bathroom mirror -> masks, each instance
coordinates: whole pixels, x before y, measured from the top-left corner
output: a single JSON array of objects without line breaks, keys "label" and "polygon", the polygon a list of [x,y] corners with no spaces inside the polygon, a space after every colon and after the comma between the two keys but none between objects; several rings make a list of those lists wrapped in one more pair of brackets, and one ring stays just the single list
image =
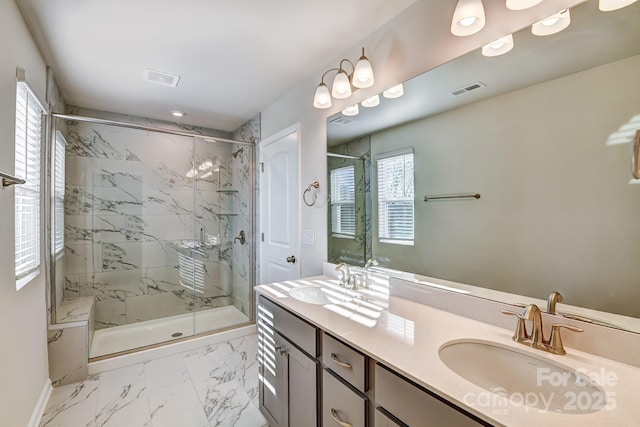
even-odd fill
[{"label": "bathroom mirror", "polygon": [[[476,50],[405,82],[403,96],[391,99],[381,96],[380,106],[367,109],[361,105],[357,116],[339,113],[327,119],[329,188],[336,184],[339,170],[353,164],[353,196],[344,188],[342,199],[332,192],[328,209],[329,261],[361,265],[370,257],[375,257],[382,266],[506,293],[542,299],[557,289],[568,305],[640,319],[640,181],[631,178],[631,143],[640,122],[640,2],[616,11],[601,13],[595,0],[571,8],[571,26],[556,34],[543,37],[532,35],[530,26],[513,35],[514,48],[504,55],[488,57]],[[401,245],[380,238],[377,158],[401,149],[413,149],[413,180],[414,240]],[[355,216],[353,233],[336,232],[336,222],[348,223],[349,214]],[[479,194],[481,198],[461,198],[424,201],[426,196],[455,196],[465,194]],[[627,328],[624,323],[608,325]]]}]

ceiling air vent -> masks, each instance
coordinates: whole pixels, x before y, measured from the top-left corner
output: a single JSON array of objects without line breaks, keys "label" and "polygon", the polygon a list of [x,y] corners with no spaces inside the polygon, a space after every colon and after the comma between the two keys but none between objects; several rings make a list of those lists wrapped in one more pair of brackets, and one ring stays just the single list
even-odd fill
[{"label": "ceiling air vent", "polygon": [[355,121],[347,118],[343,116],[339,116],[329,121],[332,124],[343,126],[346,126],[351,124]]},{"label": "ceiling air vent", "polygon": [[145,68],[143,76],[143,80],[147,81],[147,82],[176,88],[181,76],[179,76],[170,74]]},{"label": "ceiling air vent", "polygon": [[477,82],[466,85],[451,92],[452,95],[457,96],[482,88],[486,87],[486,85],[481,82]]}]

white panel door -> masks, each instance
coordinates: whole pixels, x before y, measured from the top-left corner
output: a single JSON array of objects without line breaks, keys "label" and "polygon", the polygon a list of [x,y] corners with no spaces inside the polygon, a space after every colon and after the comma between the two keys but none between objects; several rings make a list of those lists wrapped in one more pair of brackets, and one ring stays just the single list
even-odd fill
[{"label": "white panel door", "polygon": [[260,183],[259,187],[260,197],[260,279],[260,284],[296,279],[300,277],[299,259],[300,240],[299,235],[299,211],[300,207],[299,178],[299,149],[298,132],[297,128],[289,129],[264,141],[260,145]]}]

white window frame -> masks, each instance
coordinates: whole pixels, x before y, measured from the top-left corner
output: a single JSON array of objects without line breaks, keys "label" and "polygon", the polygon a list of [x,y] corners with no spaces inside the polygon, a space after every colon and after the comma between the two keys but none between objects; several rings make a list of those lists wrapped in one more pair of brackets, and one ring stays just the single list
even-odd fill
[{"label": "white window frame", "polygon": [[[378,191],[377,190],[378,216],[378,242],[413,246],[415,239],[415,188],[414,174],[415,170],[414,157],[414,151],[410,148],[382,154],[376,156],[376,172]],[[391,205],[400,203],[411,207],[411,218],[404,224],[405,228],[410,228],[410,232],[398,234],[394,234],[391,227],[389,209]],[[391,183],[385,173],[388,164],[393,161],[398,161],[402,159],[404,163],[402,173],[401,182]],[[410,165],[410,171],[405,170]],[[394,189],[388,187],[392,185]],[[409,164],[405,163],[410,160]]]},{"label": "white window frame", "polygon": [[64,251],[64,212],[65,190],[65,153],[67,142],[60,131],[56,131],[53,156],[53,214],[54,222],[53,220],[52,240],[54,253],[56,257],[60,257]]},{"label": "white window frame", "polygon": [[[330,170],[330,192],[331,201],[330,205],[331,223],[331,237],[346,238],[354,239],[356,232],[355,203],[355,165],[349,165]],[[339,174],[348,173],[349,171],[353,177],[351,191],[347,191],[353,196],[345,198],[342,189],[339,184],[345,182],[339,176],[337,181],[334,176]],[[350,209],[353,213],[353,224],[343,224],[341,212],[345,208]],[[348,230],[348,225],[352,225],[352,231]]]},{"label": "white window frame", "polygon": [[15,187],[14,199],[15,205],[15,234],[14,238],[15,254],[14,262],[16,285],[18,291],[40,274],[41,248],[41,157],[44,123],[43,119],[46,110],[24,78],[24,70],[17,69],[16,98],[15,149],[15,176],[24,179],[26,183]]}]

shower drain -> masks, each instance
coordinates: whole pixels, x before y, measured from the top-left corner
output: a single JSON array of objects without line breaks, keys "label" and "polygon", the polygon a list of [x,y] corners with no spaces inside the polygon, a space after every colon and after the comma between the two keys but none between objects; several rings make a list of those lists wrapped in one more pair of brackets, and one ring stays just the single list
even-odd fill
[{"label": "shower drain", "polygon": [[183,333],[181,332],[176,332],[172,334],[171,333],[171,337],[179,337],[183,335]]}]

